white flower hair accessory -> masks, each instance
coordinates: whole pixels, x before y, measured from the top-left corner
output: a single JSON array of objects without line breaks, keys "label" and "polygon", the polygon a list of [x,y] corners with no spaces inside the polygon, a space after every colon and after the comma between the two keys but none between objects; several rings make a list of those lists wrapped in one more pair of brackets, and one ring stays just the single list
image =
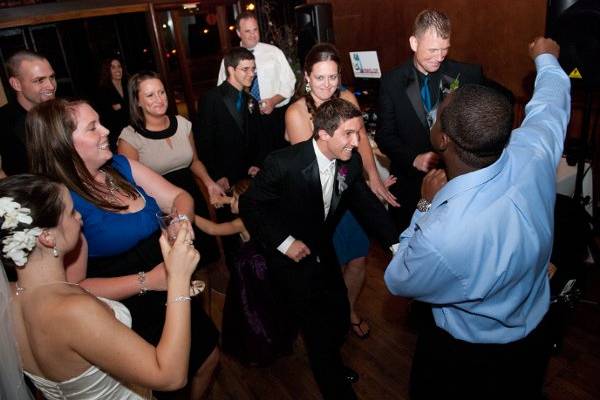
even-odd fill
[{"label": "white flower hair accessory", "polygon": [[17,227],[18,223],[21,222],[29,225],[32,221],[30,214],[30,209],[25,207],[21,207],[21,205],[13,200],[13,198],[9,197],[2,197],[0,200],[0,217],[4,218],[1,228],[4,229],[9,229]]},{"label": "white flower hair accessory", "polygon": [[[37,227],[15,231],[6,236],[2,241],[3,246],[2,251],[5,257],[12,259],[17,266],[23,266],[27,262],[28,254],[35,246],[37,237],[42,233],[42,229]],[[4,220],[0,229],[13,230],[17,227],[20,222],[29,225],[32,221],[29,208],[23,207],[12,198],[3,196],[0,200],[0,215]]]}]

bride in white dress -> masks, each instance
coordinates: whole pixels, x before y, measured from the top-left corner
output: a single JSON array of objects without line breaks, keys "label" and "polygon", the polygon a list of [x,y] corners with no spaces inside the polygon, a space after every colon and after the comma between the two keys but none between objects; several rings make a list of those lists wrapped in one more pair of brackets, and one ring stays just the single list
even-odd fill
[{"label": "bride in white dress", "polygon": [[15,399],[31,398],[22,381],[20,367],[47,399],[152,399],[151,389],[174,390],[186,384],[190,341],[190,312],[189,281],[200,256],[191,244],[191,225],[183,224],[172,247],[163,236],[160,241],[167,273],[168,291],[167,312],[161,340],[155,348],[129,329],[131,322],[128,310],[120,303],[92,296],[77,285],[67,283],[63,263],[63,256],[80,244],[81,217],[75,210],[69,193],[63,185],[35,175],[17,175],[0,180],[0,258],[6,267],[16,267],[17,283],[8,286],[4,270],[0,271],[0,352],[3,366],[0,373],[0,398]]}]

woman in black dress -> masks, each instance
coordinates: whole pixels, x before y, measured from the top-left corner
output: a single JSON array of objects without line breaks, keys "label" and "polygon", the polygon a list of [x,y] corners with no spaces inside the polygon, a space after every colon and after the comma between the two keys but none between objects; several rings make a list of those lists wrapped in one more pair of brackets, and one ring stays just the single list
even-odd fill
[{"label": "woman in black dress", "polygon": [[127,81],[128,77],[124,67],[119,58],[114,57],[107,59],[102,63],[96,103],[102,122],[109,130],[109,144],[112,151],[116,151],[116,143],[122,129],[129,124],[129,105],[127,93]]}]

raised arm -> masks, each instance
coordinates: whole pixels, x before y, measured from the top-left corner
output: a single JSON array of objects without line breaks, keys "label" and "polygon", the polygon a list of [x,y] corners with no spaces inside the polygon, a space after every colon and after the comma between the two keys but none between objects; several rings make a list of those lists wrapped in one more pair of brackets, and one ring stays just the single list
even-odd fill
[{"label": "raised arm", "polygon": [[[570,80],[558,63],[559,47],[557,43],[550,39],[538,38],[529,45],[529,52],[536,65],[537,72],[533,97],[527,104],[525,108],[525,118],[520,128],[512,132],[511,144],[523,143],[529,146],[534,146],[549,155],[554,170],[562,154],[566,130],[570,115]],[[538,132],[533,138],[531,134],[532,129]]]},{"label": "raised arm", "polygon": [[187,215],[191,222],[194,217],[194,205],[192,197],[184,190],[172,184],[151,169],[136,161],[130,160],[131,169],[134,180],[140,186],[152,197],[156,200],[162,211],[169,212],[175,207],[178,213]]},{"label": "raised arm", "polygon": [[[359,140],[358,151],[361,155],[363,168],[368,176],[369,187],[374,194],[380,199],[395,207],[400,207],[396,200],[395,196],[391,194],[382,181],[378,173],[372,149],[365,129],[363,124],[363,126],[359,132]],[[346,90],[341,93],[340,97],[350,102],[360,109],[357,98],[348,90]]]},{"label": "raised arm", "polygon": [[[165,238],[161,237],[161,247],[168,271],[168,290],[165,323],[160,341],[156,347],[146,342],[133,331],[116,320],[112,313],[90,296],[79,296],[71,300],[73,306],[69,307],[64,326],[68,326],[71,339],[71,347],[87,361],[119,379],[125,382],[136,384],[152,389],[173,390],[186,384],[191,337],[190,327],[189,280],[200,257],[196,249],[184,243],[192,237],[189,225],[180,230],[172,249]],[[113,340],[106,340],[109,336]]]}]

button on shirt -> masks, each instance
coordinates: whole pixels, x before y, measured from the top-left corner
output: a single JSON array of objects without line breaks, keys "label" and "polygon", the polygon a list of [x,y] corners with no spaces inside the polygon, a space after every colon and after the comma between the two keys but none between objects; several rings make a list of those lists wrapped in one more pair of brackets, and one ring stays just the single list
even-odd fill
[{"label": "button on shirt", "polygon": [[556,169],[561,156],[570,109],[570,82],[553,55],[541,54],[536,59],[537,74],[534,95],[525,108],[526,117],[522,125],[511,133],[510,141],[498,160],[490,166],[451,179],[434,197],[430,211],[423,213],[416,211],[408,228],[401,234],[399,250],[386,269],[384,277],[387,286],[393,294],[411,297],[431,304],[436,325],[458,339],[474,343],[509,343],[525,337],[537,326],[549,308],[549,284],[547,276],[547,265],[551,254]]}]

